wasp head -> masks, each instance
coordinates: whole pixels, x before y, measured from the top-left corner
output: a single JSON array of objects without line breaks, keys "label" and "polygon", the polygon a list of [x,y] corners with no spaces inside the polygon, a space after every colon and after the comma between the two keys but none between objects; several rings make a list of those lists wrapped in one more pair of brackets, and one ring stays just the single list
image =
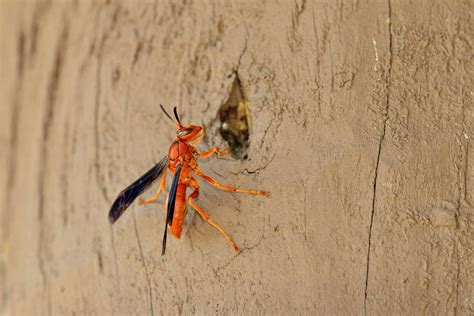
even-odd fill
[{"label": "wasp head", "polygon": [[201,126],[194,125],[191,125],[187,126],[180,126],[182,127],[177,130],[177,138],[183,141],[192,141],[196,140],[200,138],[203,132],[203,130]]},{"label": "wasp head", "polygon": [[172,119],[172,118],[167,112],[161,104],[160,105],[161,109],[170,120],[176,125],[177,129],[176,133],[179,140],[189,142],[196,142],[200,140],[204,136],[204,132],[202,126],[192,125],[184,126],[181,122],[177,113],[177,109],[175,106],[173,110],[176,121]]}]

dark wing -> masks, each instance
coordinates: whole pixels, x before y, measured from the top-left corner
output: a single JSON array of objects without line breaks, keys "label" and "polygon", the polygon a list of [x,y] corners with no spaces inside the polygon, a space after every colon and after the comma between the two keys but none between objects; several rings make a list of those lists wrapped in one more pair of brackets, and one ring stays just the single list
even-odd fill
[{"label": "dark wing", "polygon": [[165,253],[166,247],[167,232],[168,224],[172,226],[172,222],[174,214],[176,198],[176,195],[178,186],[178,182],[180,175],[181,169],[181,165],[180,163],[176,169],[176,170],[171,187],[169,194],[168,200],[167,211],[167,215],[165,223],[165,228],[163,240],[162,251],[162,255],[166,254]]},{"label": "dark wing", "polygon": [[117,220],[137,197],[145,191],[159,176],[168,163],[168,157],[166,156],[152,168],[142,176],[133,183],[119,193],[110,210],[108,217],[111,224],[117,221]]}]

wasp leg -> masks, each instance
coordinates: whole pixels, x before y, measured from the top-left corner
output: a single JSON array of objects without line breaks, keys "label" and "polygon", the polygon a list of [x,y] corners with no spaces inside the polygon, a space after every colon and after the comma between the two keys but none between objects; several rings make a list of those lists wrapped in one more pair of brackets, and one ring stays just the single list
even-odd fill
[{"label": "wasp leg", "polygon": [[159,196],[162,190],[163,191],[165,189],[166,181],[166,176],[167,170],[164,170],[160,185],[157,190],[156,193],[147,199],[138,199],[138,204],[141,205],[146,205],[151,203],[155,201]]},{"label": "wasp leg", "polygon": [[202,172],[198,166],[194,166],[193,170],[196,174],[204,179],[212,185],[220,189],[233,192],[248,193],[248,194],[259,195],[268,197],[269,193],[265,191],[251,190],[240,189],[230,186],[228,186],[220,184],[212,178],[206,175]]},{"label": "wasp leg", "polygon": [[225,149],[223,150],[218,149],[220,148],[214,147],[209,150],[205,152],[197,153],[198,157],[203,158],[207,158],[211,156],[212,154],[216,154],[219,156],[225,155],[229,153],[228,150]]},{"label": "wasp leg", "polygon": [[209,216],[204,212],[202,208],[195,203],[194,199],[196,199],[199,195],[199,187],[195,181],[194,182],[192,186],[196,189],[189,195],[188,200],[188,202],[199,214],[202,218],[221,233],[228,242],[230,242],[234,250],[238,253],[240,252],[240,251],[229,235],[219,226],[209,218]]}]

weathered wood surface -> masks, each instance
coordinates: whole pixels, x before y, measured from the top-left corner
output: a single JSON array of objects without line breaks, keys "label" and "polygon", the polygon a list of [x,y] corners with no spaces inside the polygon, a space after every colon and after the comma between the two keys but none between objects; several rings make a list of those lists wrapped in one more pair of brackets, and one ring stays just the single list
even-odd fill
[{"label": "weathered wood surface", "polygon": [[[0,268],[1,312],[5,314],[114,314],[223,313],[384,314],[474,314],[474,249],[473,168],[474,30],[472,1],[250,1],[232,2],[206,1],[106,1],[4,1],[0,2],[1,66],[0,164],[1,245]],[[203,183],[200,204],[229,232],[244,251],[237,257],[223,238],[198,217],[182,242],[170,238],[166,257],[160,257],[164,202],[146,207],[133,206],[112,228],[107,221],[107,210],[118,192],[163,156],[175,132],[156,106],[179,104],[184,121],[205,125],[209,135],[200,148],[227,145],[219,135],[218,108],[228,100],[234,81],[249,104],[252,121],[248,160],[221,158],[201,162],[202,168],[220,181],[237,186],[270,190],[270,199],[220,192]]]}]

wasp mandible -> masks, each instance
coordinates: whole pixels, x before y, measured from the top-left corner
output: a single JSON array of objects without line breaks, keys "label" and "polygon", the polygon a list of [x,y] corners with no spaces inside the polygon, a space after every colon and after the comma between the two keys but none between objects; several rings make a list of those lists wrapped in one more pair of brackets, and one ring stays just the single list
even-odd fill
[{"label": "wasp mandible", "polygon": [[[171,145],[167,154],[155,166],[126,188],[121,191],[112,205],[108,216],[111,224],[115,223],[136,198],[149,188],[162,174],[161,182],[155,194],[147,199],[139,199],[137,204],[144,205],[154,202],[165,188],[167,171],[174,176],[166,203],[166,217],[162,248],[162,255],[165,255],[168,226],[171,234],[180,239],[187,210],[187,203],[192,206],[203,219],[220,232],[231,245],[235,251],[239,252],[238,247],[227,233],[208,216],[201,207],[194,202],[199,195],[199,185],[193,175],[197,175],[219,189],[235,192],[239,192],[263,196],[269,196],[268,191],[246,190],[220,184],[201,170],[197,163],[196,158],[208,158],[214,154],[220,156],[228,154],[228,150],[221,150],[216,147],[204,152],[199,152],[194,145],[201,141],[205,134],[203,127],[196,125],[182,125],[175,106],[173,110],[175,121],[160,104],[161,109],[177,128],[176,134],[177,138]],[[193,192],[186,198],[187,187],[192,187]]]}]

